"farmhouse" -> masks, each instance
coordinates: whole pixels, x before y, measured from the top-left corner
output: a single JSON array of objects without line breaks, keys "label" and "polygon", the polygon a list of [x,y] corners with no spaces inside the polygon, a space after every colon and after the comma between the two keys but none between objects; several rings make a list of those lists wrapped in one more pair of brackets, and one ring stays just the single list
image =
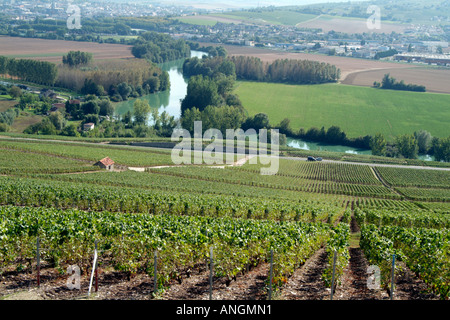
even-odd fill
[{"label": "farmhouse", "polygon": [[44,97],[52,99],[56,99],[58,97],[56,93],[52,90],[45,88],[40,91],[40,96],[41,98]]},{"label": "farmhouse", "polygon": [[90,131],[94,129],[95,128],[95,124],[93,123],[85,123],[83,127],[84,131]]},{"label": "farmhouse", "polygon": [[105,169],[110,171],[114,170],[114,164],[115,164],[113,160],[108,157],[105,158],[97,162],[95,165],[101,167],[99,168]]}]

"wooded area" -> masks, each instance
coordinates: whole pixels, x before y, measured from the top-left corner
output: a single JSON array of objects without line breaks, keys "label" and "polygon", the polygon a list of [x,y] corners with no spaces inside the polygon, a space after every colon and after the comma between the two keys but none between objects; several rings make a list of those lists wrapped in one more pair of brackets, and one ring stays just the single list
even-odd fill
[{"label": "wooded area", "polygon": [[15,77],[21,80],[35,83],[45,85],[54,85],[57,78],[57,70],[56,65],[48,62],[25,59],[12,59],[4,56],[0,56],[0,75],[7,77]]},{"label": "wooded area", "polygon": [[[104,91],[116,100],[125,100],[135,92],[137,97],[150,93],[167,90],[170,86],[169,75],[157,66],[143,59],[135,59],[133,60],[120,60],[96,62],[89,68],[72,68],[68,66],[59,66],[58,73],[57,85],[66,88],[79,92],[84,90],[83,94],[98,94]],[[130,88],[124,88],[127,90],[120,90],[119,85],[124,83]]]},{"label": "wooded area", "polygon": [[183,39],[177,40],[168,35],[154,32],[146,32],[137,39],[131,53],[137,58],[142,58],[147,59],[155,63],[162,63],[189,57],[190,55],[190,47]]},{"label": "wooded area", "polygon": [[272,63],[263,63],[260,59],[255,57],[233,56],[230,59],[235,65],[237,79],[244,80],[299,84],[316,84],[333,82],[337,82],[340,77],[340,69],[333,65],[326,63],[306,60],[280,59],[276,60]]}]

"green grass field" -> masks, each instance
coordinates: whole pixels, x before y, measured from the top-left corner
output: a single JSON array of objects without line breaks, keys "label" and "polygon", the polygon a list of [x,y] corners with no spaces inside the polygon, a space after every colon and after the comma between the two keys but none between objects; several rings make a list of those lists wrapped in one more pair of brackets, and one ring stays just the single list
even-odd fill
[{"label": "green grass field", "polygon": [[312,19],[317,16],[310,14],[304,14],[297,12],[286,10],[274,10],[273,12],[265,11],[258,12],[242,11],[235,11],[228,13],[214,15],[226,18],[241,20],[245,20],[246,22],[261,23],[266,23],[284,25],[291,25],[293,26],[299,23],[307,21]]},{"label": "green grass field", "polygon": [[217,24],[218,20],[211,19],[212,17],[213,16],[209,16],[206,18],[202,18],[202,16],[197,16],[195,17],[189,16],[185,17],[179,17],[173,18],[180,21],[182,21],[181,22],[195,25],[206,26],[213,26]]},{"label": "green grass field", "polygon": [[355,137],[367,135],[373,135],[381,131],[389,141],[399,134],[410,134],[423,129],[438,137],[447,137],[450,133],[448,125],[450,121],[450,95],[386,90],[335,84],[315,85],[291,85],[268,83],[246,82],[239,82],[235,91],[239,96],[250,115],[254,115],[258,113],[267,113],[272,125],[278,124],[286,117],[291,120],[291,126],[295,131],[302,127],[308,129],[312,127],[325,128],[336,125],[345,131],[348,137]]}]

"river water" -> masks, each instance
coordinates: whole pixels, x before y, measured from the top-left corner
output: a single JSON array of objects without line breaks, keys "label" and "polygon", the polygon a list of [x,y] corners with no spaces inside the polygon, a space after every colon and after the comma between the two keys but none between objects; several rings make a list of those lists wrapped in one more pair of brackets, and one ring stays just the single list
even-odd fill
[{"label": "river water", "polygon": [[[162,70],[167,71],[169,74],[171,86],[169,90],[148,95],[138,98],[139,99],[148,101],[149,105],[153,108],[158,108],[160,114],[165,111],[171,116],[174,116],[177,120],[181,115],[181,104],[180,100],[185,98],[187,93],[188,79],[183,76],[182,69],[185,59],[180,59],[175,61],[159,64]],[[133,105],[136,99],[133,99],[122,102],[116,104],[116,114],[122,115],[129,111],[133,112]],[[201,58],[206,53],[198,51],[191,51],[191,57],[197,57]]]},{"label": "river water", "polygon": [[338,145],[331,145],[304,141],[299,139],[287,138],[287,145],[291,147],[304,150],[319,151],[325,151],[345,153],[358,154],[363,154],[370,155],[372,154],[371,150],[367,150]]}]

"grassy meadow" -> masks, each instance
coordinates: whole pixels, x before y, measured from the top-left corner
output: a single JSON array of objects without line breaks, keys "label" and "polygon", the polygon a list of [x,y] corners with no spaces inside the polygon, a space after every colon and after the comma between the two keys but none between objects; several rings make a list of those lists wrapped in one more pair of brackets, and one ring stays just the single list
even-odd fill
[{"label": "grassy meadow", "polygon": [[217,14],[216,16],[221,16],[227,18],[239,20],[244,20],[248,22],[258,23],[268,23],[276,25],[290,25],[295,26],[296,24],[310,20],[316,17],[316,15],[309,14],[305,14],[298,12],[287,10],[274,10],[273,12],[265,11],[256,12],[248,11],[235,11],[228,13],[220,14],[222,15]]},{"label": "grassy meadow", "polygon": [[296,130],[302,127],[308,129],[312,127],[325,128],[336,125],[345,131],[349,137],[356,137],[381,132],[389,141],[399,134],[410,134],[422,129],[429,131],[433,136],[445,137],[450,134],[449,126],[450,120],[450,95],[440,94],[385,90],[336,84],[314,85],[293,85],[251,82],[239,82],[235,90],[249,114],[266,113],[272,125],[278,124],[286,117],[291,120],[291,127]]}]

